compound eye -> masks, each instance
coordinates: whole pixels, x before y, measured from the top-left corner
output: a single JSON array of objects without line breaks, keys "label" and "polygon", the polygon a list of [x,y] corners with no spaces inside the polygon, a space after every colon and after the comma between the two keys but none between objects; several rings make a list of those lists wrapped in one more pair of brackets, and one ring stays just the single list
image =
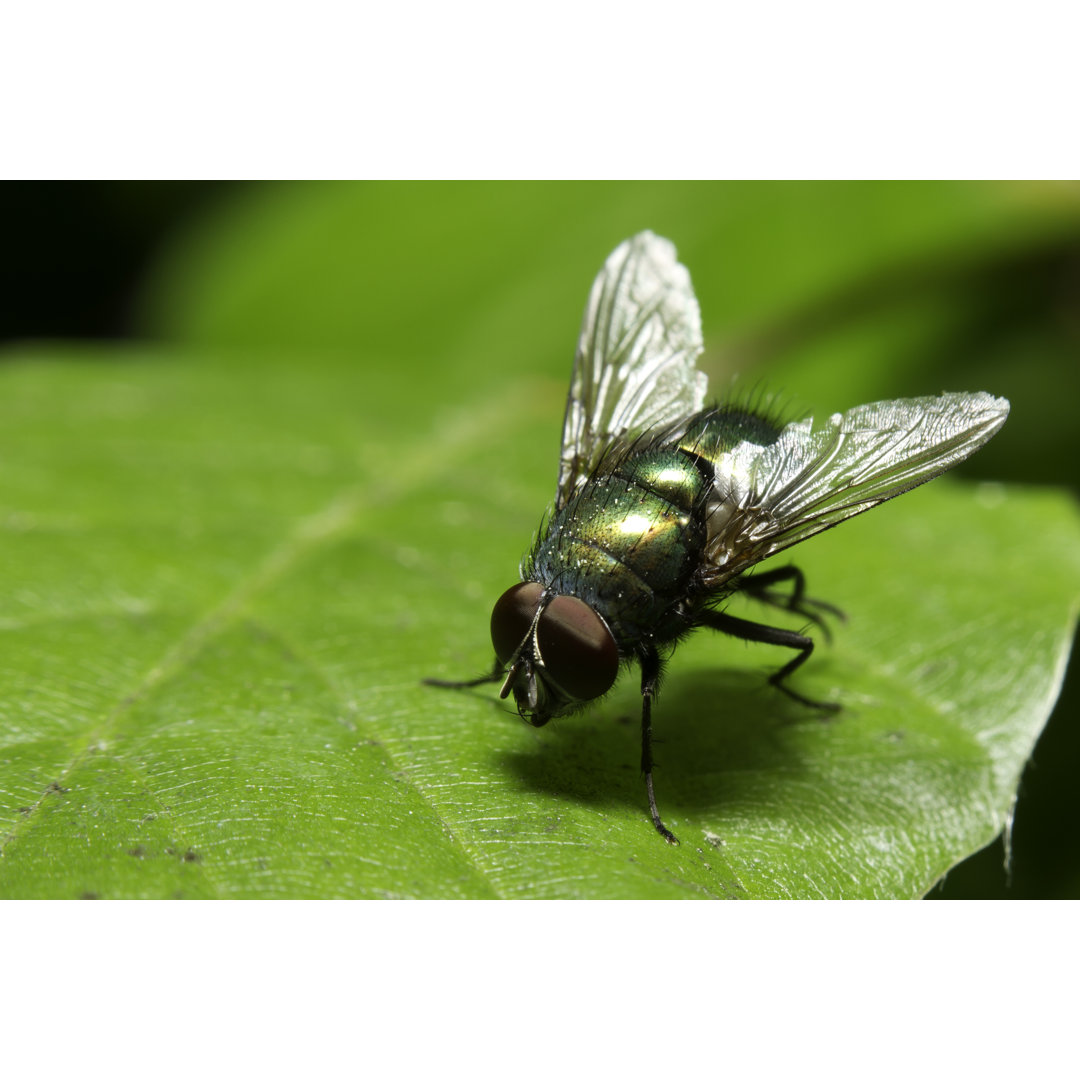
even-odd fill
[{"label": "compound eye", "polygon": [[491,636],[496,655],[502,664],[508,664],[529,631],[544,588],[539,583],[522,583],[512,587],[502,594],[494,606],[491,618]]},{"label": "compound eye", "polygon": [[553,680],[563,691],[579,701],[586,701],[601,696],[613,685],[618,674],[619,662],[618,650],[612,634],[600,616],[585,602],[574,596],[556,596],[545,609],[540,618],[537,631],[540,659]]}]

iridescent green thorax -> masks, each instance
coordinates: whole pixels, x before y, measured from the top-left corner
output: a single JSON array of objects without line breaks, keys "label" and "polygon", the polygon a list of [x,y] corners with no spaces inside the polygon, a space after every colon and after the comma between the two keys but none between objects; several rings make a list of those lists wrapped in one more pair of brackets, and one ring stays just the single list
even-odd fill
[{"label": "iridescent green thorax", "polygon": [[718,457],[740,441],[772,442],[778,431],[759,417],[729,409],[711,409],[694,416],[683,430],[652,441],[639,441],[605,463],[552,518],[523,567],[526,580],[538,581],[557,592],[578,596],[601,614],[624,649],[632,649],[646,634],[663,642],[686,630],[697,599],[692,583],[707,539],[706,510]]}]

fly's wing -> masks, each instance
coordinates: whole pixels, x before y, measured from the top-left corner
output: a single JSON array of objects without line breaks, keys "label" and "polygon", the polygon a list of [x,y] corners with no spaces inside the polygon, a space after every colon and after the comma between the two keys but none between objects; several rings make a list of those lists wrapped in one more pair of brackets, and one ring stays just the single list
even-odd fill
[{"label": "fly's wing", "polygon": [[593,471],[608,445],[625,434],[667,424],[702,409],[708,378],[694,366],[703,348],[699,308],[687,269],[678,262],[673,243],[646,230],[621,243],[608,258],[591,288],[574,363],[564,423],[556,507],[561,508]]},{"label": "fly's wing", "polygon": [[955,393],[862,405],[815,426],[810,419],[786,425],[775,443],[764,447],[744,442],[719,457],[711,502],[706,557],[710,569],[709,584],[720,584],[759,561],[915,487],[959,463],[985,444],[1003,425],[1010,409],[1007,400],[980,393]]}]

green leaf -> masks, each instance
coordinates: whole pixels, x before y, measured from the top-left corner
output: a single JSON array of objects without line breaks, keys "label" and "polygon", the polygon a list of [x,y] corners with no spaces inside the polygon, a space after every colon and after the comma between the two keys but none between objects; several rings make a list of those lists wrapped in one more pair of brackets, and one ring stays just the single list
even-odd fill
[{"label": "green leaf", "polygon": [[1077,513],[1061,494],[939,482],[807,544],[799,556],[816,593],[846,608],[851,619],[800,673],[800,689],[846,703],[840,717],[825,724],[765,687],[772,650],[700,634],[677,653],[657,711],[659,799],[683,846],[670,849],[651,829],[637,765],[639,700],[631,677],[589,713],[535,731],[495,704],[492,692],[453,693],[419,685],[423,675],[470,675],[488,664],[487,618],[548,498],[563,387],[524,379],[445,402],[428,397],[401,365],[307,368],[288,361],[239,362],[168,352],[91,356],[49,350],[12,357],[0,373],[5,462],[0,478],[3,560],[0,780],[0,896],[416,896],[437,897],[916,896],[1005,825],[1021,770],[1058,690],[1080,589]]}]

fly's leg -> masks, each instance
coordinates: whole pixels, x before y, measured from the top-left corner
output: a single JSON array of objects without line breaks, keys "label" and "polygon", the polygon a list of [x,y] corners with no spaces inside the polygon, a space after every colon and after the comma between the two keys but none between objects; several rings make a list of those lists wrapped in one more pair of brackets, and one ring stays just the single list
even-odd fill
[{"label": "fly's leg", "polygon": [[839,703],[818,701],[808,698],[787,686],[785,680],[795,672],[813,653],[814,641],[805,635],[784,629],[759,624],[716,611],[706,611],[701,619],[702,625],[748,641],[784,646],[798,650],[798,654],[769,678],[769,682],[793,699],[805,705],[827,712],[840,711]]},{"label": "fly's leg", "polygon": [[427,678],[421,680],[422,685],[428,685],[442,688],[463,689],[502,680],[504,676],[504,666],[496,659],[492,671],[488,674],[468,680],[458,681]]},{"label": "fly's leg", "polygon": [[670,844],[676,845],[680,842],[662,822],[655,798],[652,775],[653,762],[652,755],[651,706],[657,691],[662,665],[658,652],[650,646],[643,651],[640,656],[641,669],[642,719],[642,746],[641,769],[645,779],[652,821],[659,834]]},{"label": "fly's leg", "polygon": [[[797,566],[788,566],[761,573],[745,576],[738,581],[738,590],[755,600],[785,610],[792,611],[806,618],[821,630],[826,640],[832,642],[831,630],[822,615],[829,615],[841,621],[847,620],[844,612],[827,602],[805,597],[805,575]],[[794,582],[791,594],[786,596],[779,594],[771,587],[790,580]]]}]

